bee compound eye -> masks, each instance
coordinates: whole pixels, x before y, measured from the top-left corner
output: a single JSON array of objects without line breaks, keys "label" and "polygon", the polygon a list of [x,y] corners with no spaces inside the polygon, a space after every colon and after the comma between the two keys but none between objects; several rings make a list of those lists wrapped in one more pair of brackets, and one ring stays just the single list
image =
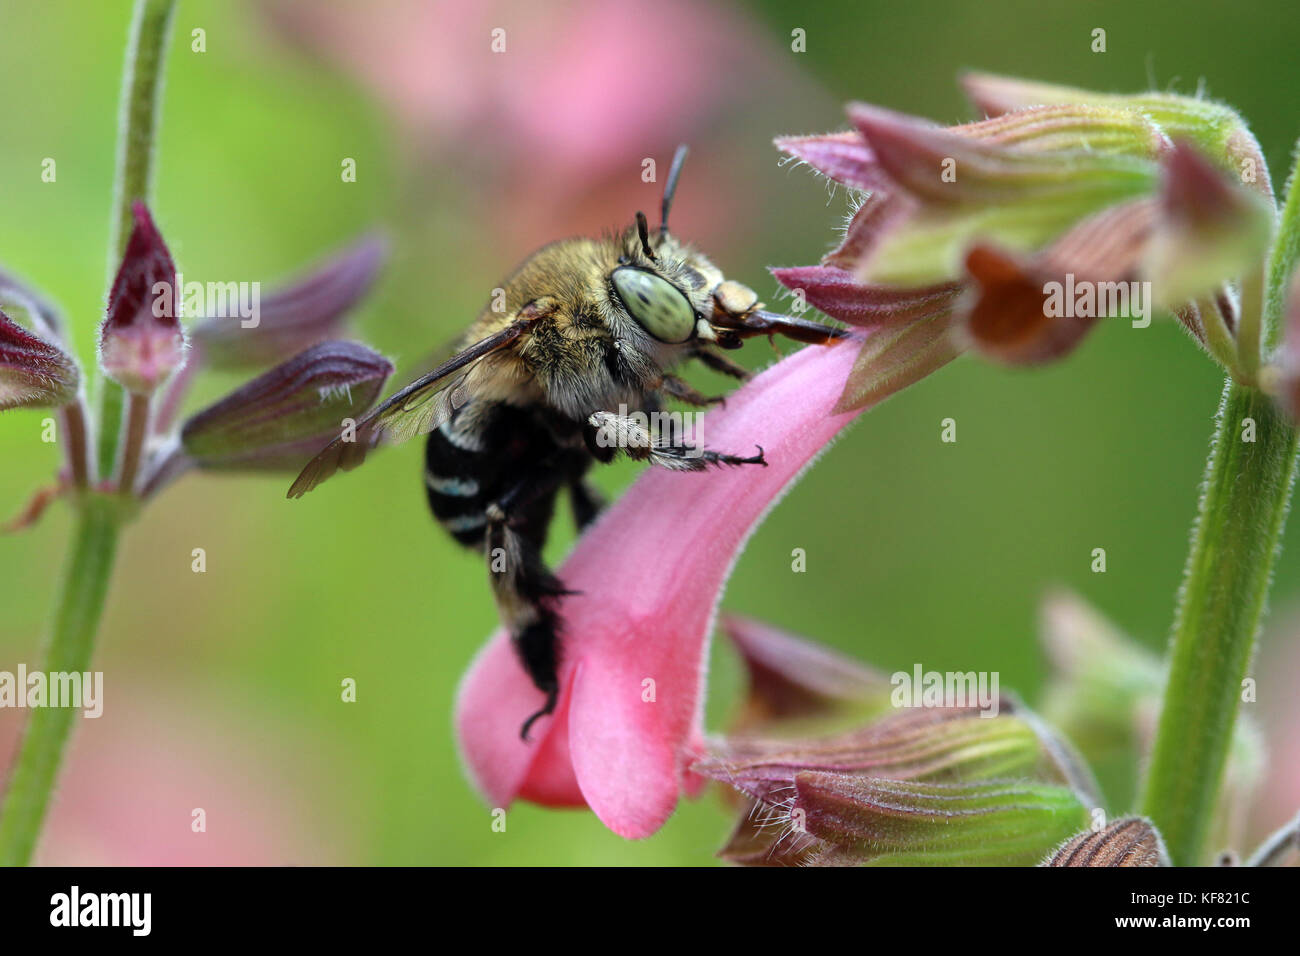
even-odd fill
[{"label": "bee compound eye", "polygon": [[632,317],[651,335],[662,342],[675,344],[687,341],[694,332],[696,320],[693,308],[680,290],[661,277],[637,268],[625,267],[614,270],[611,278],[617,294]]}]

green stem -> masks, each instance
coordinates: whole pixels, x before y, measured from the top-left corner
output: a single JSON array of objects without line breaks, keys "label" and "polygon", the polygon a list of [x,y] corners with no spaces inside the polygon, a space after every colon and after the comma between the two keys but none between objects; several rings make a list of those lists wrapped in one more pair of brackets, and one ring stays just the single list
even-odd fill
[{"label": "green stem", "polygon": [[[1228,379],[1221,402],[1174,625],[1164,701],[1141,799],[1141,810],[1155,822],[1176,865],[1195,865],[1205,861],[1205,844],[1216,806],[1237,711],[1263,613],[1296,473],[1297,431],[1267,395]],[[1265,356],[1277,346],[1288,284],[1300,252],[1300,193],[1294,174],[1268,267],[1259,326]],[[1254,441],[1249,441],[1247,419],[1254,421]]]},{"label": "green stem", "polygon": [[[68,557],[43,667],[44,672],[89,672],[96,635],[112,571],[120,523],[119,503],[107,496],[94,494],[81,498],[73,545]],[[8,782],[0,815],[0,865],[26,865],[34,849],[73,721],[80,711],[69,707],[33,707]]]},{"label": "green stem", "polygon": [[[124,74],[110,252],[110,283],[124,252],[132,223],[131,204],[148,198],[152,176],[153,144],[161,95],[163,61],[175,0],[136,0]],[[120,527],[132,504],[118,498],[92,493],[77,496],[78,521],[65,572],[44,665],[45,672],[88,672],[115,557]],[[76,711],[66,707],[33,708],[0,805],[0,865],[27,864],[35,847]],[[100,478],[106,478],[116,466],[124,391],[112,381],[102,380],[97,459]],[[85,454],[73,460],[74,471],[87,465]]]},{"label": "green stem", "polygon": [[[136,0],[124,71],[110,246],[109,278],[110,284],[125,251],[132,225],[132,203],[148,200],[151,189],[153,166],[153,147],[162,91],[166,42],[176,0]],[[101,383],[98,442],[100,478],[107,478],[116,464],[124,400],[123,388],[104,378]]]}]

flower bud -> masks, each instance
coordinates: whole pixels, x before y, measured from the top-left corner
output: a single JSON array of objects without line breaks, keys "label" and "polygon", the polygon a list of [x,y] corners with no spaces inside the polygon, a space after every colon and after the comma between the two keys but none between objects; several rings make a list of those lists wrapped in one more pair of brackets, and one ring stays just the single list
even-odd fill
[{"label": "flower bud", "polygon": [[833,865],[885,864],[1026,865],[1036,863],[1071,834],[1086,826],[1089,812],[1070,788],[1024,781],[986,781],[971,783],[946,783],[892,780],[821,771],[807,771],[795,775],[791,816],[815,838],[830,846],[818,855],[816,862]]},{"label": "flower bud", "polygon": [[[16,277],[0,269],[0,306],[10,310],[10,314],[21,324],[49,340],[63,340],[62,323],[57,309],[41,295]],[[15,315],[15,310],[28,312],[31,321],[25,321],[19,316]]]},{"label": "flower bud", "polygon": [[1018,256],[987,244],[977,244],[966,253],[965,267],[973,280],[973,294],[963,317],[963,330],[977,350],[992,358],[1011,364],[1032,364],[1056,359],[1070,352],[1099,319],[1151,308],[1151,302],[1132,300],[1134,281],[1155,221],[1155,202],[1146,198],[1113,206],[1085,219],[1041,252],[1029,257]]},{"label": "flower bud", "polygon": [[879,240],[858,273],[873,283],[915,285],[951,281],[960,275],[969,248],[980,243],[1000,246],[1019,255],[1032,255],[1079,223],[1111,206],[1138,198],[1155,187],[1154,176],[1140,189],[1136,179],[1113,191],[1066,188],[1037,202],[1014,202],[944,214],[936,210],[923,210],[896,226]]},{"label": "flower bud", "polygon": [[723,630],[742,655],[749,681],[749,691],[743,716],[732,729],[735,733],[772,723],[847,711],[859,714],[879,710],[888,705],[891,686],[886,677],[837,652],[751,619],[728,615],[722,622]]},{"label": "flower bud", "polygon": [[996,116],[1033,106],[1071,104],[1081,104],[1133,111],[1147,118],[1172,140],[1189,140],[1203,150],[1219,168],[1271,199],[1272,191],[1259,143],[1240,116],[1230,107],[1204,98],[1156,92],[1117,95],[980,73],[967,73],[961,81],[967,95],[986,115]]},{"label": "flower bud", "polygon": [[794,784],[795,775],[806,770],[825,770],[845,774],[895,779],[962,780],[1025,774],[1049,763],[1034,727],[1012,714],[984,718],[978,708],[915,708],[897,712],[848,733],[809,739],[777,739],[729,738],[719,752],[694,764],[693,771],[733,786],[749,797],[768,803],[779,803]]},{"label": "flower bud", "polygon": [[819,135],[782,137],[773,140],[776,147],[836,182],[854,189],[873,191],[883,188],[887,181],[882,175],[871,151],[857,130]]},{"label": "flower bud", "polygon": [[[1069,592],[1055,592],[1043,602],[1041,630],[1052,669],[1042,709],[1043,717],[1078,747],[1084,759],[1093,767],[1130,765],[1149,750],[1159,712],[1165,674],[1158,657],[1135,643],[1085,602]],[[1248,714],[1242,713],[1235,723],[1225,771],[1225,786],[1216,815],[1215,826],[1226,846],[1239,835],[1238,829],[1264,768],[1259,730]],[[1125,794],[1110,794],[1123,804]]]},{"label": "flower bud", "polygon": [[954,311],[962,290],[961,284],[949,283],[920,287],[894,287],[862,283],[852,274],[831,266],[772,269],[774,276],[788,288],[801,291],[806,301],[832,316],[869,330],[835,410],[844,411],[859,409],[883,400],[951,361],[962,350],[951,334]]},{"label": "flower bud", "polygon": [[10,318],[5,310],[18,312],[12,290],[4,290],[0,295],[0,411],[23,407],[56,407],[76,400],[80,379],[80,373],[76,361],[56,345]]},{"label": "flower bud", "polygon": [[217,368],[245,368],[269,365],[294,355],[319,342],[337,337],[346,316],[370,289],[387,255],[387,244],[380,236],[365,236],[289,287],[272,293],[260,302],[255,323],[245,327],[244,320],[225,317],[208,317],[197,323],[192,330],[193,344],[202,351],[204,363]]},{"label": "flower bud", "polygon": [[107,376],[134,394],[150,395],[184,360],[184,334],[176,315],[175,300],[181,293],[176,287],[176,271],[170,254],[146,207],[138,201],[133,206],[134,224],[123,258],[110,292],[106,318],[101,328],[100,364]]},{"label": "flower bud", "polygon": [[202,468],[260,470],[300,468],[303,462],[346,427],[346,420],[359,418],[376,400],[393,368],[389,361],[366,347],[350,342],[326,342],[312,347],[258,377],[188,420],[182,428],[181,441],[184,452]]},{"label": "flower bud", "polygon": [[870,407],[931,374],[957,357],[963,350],[952,334],[952,311],[946,312],[899,329],[892,329],[869,337],[860,350],[835,409],[836,413]]},{"label": "flower bud", "polygon": [[1226,280],[1234,280],[1262,267],[1272,230],[1273,213],[1258,192],[1248,190],[1228,179],[1193,146],[1180,141],[1163,163],[1159,201],[1160,222],[1147,251],[1144,273],[1152,280],[1154,292],[1163,304],[1173,306],[1210,294]]},{"label": "flower bud", "polygon": [[[1042,112],[1016,118],[1025,122],[1019,127],[986,136],[990,123],[944,129],[919,119],[863,103],[853,103],[848,113],[890,181],[923,202],[947,205],[1039,201],[1063,191],[1077,194],[1088,191],[1131,195],[1149,186],[1153,171],[1149,162],[1158,153],[1161,139],[1153,128],[1139,124],[1126,132],[1136,138],[1132,149],[1108,153],[1089,149],[1086,137],[1081,137],[1077,148],[1051,152],[1024,147],[1052,128],[1036,129],[1031,121],[1041,118]],[[1096,113],[1099,125],[1112,137],[1111,114]],[[1087,130],[1086,124],[1076,124],[1075,129]],[[1055,133],[1050,143],[1063,141]],[[994,123],[1009,126],[1005,118]]]},{"label": "flower bud", "polygon": [[750,800],[744,811],[738,816],[736,825],[723,848],[717,854],[719,858],[741,866],[764,867],[808,866],[831,847],[809,835],[804,827],[795,823],[800,817],[791,817],[790,807],[769,805]]},{"label": "flower bud", "polygon": [[1136,111],[1094,104],[1067,103],[1055,105],[1031,107],[950,128],[950,132],[992,145],[1018,148],[1026,152],[1049,153],[1080,151],[1103,154],[1126,155],[1154,159],[1171,146],[1170,140],[1152,121]]},{"label": "flower bud", "polygon": [[880,190],[872,193],[859,204],[851,217],[840,245],[822,258],[822,264],[849,271],[857,277],[863,264],[869,262],[880,244],[894,228],[904,223],[917,212],[918,203],[892,186],[887,190]]},{"label": "flower bud", "polygon": [[858,327],[871,330],[889,327],[897,327],[933,317],[951,308],[962,287],[956,282],[924,287],[893,287],[867,284],[860,281],[851,273],[839,268],[824,266],[774,268],[770,272],[785,287],[802,293],[806,302],[827,315]]},{"label": "flower bud", "polygon": [[[853,104],[849,112],[886,175],[917,205],[902,221],[890,220],[884,233],[867,244],[871,253],[857,268],[865,279],[891,285],[927,284],[954,279],[966,249],[976,240],[1001,244],[1014,251],[1030,252],[1056,238],[1074,223],[1116,203],[1153,191],[1161,140],[1152,130],[1137,129],[1132,149],[1113,152],[1078,149],[1047,152],[1025,147],[1026,140],[974,139],[960,128],[942,129],[916,119],[862,104]],[[1098,115],[1099,128],[1115,136],[1110,120]]]},{"label": "flower bud", "polygon": [[1151,729],[1146,724],[1158,705],[1163,682],[1160,660],[1130,639],[1082,599],[1070,592],[1056,591],[1045,597],[1040,613],[1040,631],[1052,669],[1042,710],[1042,716],[1078,745],[1091,762],[1102,763],[1117,750],[1140,752]]},{"label": "flower bud", "polygon": [[1127,817],[1115,821],[1099,831],[1086,831],[1073,837],[1057,850],[1043,865],[1053,867],[1154,867],[1171,865],[1159,834],[1147,820],[1135,817]]}]

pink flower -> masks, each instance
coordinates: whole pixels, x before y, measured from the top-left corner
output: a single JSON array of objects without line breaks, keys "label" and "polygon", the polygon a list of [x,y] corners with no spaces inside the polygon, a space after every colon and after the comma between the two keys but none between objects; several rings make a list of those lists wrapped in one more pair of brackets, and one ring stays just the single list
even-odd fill
[{"label": "pink flower", "polygon": [[[331,5],[292,0],[264,0],[262,7],[287,39],[342,64],[393,110],[409,132],[440,147],[473,148],[487,163],[533,165],[541,182],[558,179],[566,191],[579,191],[595,177],[626,168],[630,151],[661,144],[665,128],[704,127],[779,65],[753,56],[762,39],[743,14],[723,6],[693,4],[685,0],[659,0],[651,14],[638,0],[575,0],[550,9],[519,0],[377,0],[367,5]],[[631,64],[647,61],[647,51],[654,51],[652,76],[634,73],[617,82]],[[634,90],[635,106],[629,107],[629,90]]]},{"label": "pink flower", "polygon": [[[78,725],[34,861],[42,866],[333,866],[355,856],[357,846],[348,834],[329,830],[316,792],[325,782],[329,760],[316,747],[285,746],[264,736],[263,727],[235,707],[208,701],[191,686],[172,696],[153,684],[139,686],[115,670],[107,675],[103,711],[98,719],[75,718]],[[7,757],[16,749],[25,711],[0,709],[0,755]],[[203,810],[201,826],[194,811]]]},{"label": "pink flower", "polygon": [[[1007,364],[1040,364],[1070,354],[1100,318],[1124,316],[1140,326],[1154,306],[1173,312],[1226,369],[1250,373],[1252,361],[1238,357],[1232,297],[1223,290],[1262,267],[1273,218],[1267,183],[1234,174],[1238,160],[1253,162],[1252,138],[1231,110],[1204,112],[1202,101],[1176,97],[1118,97],[977,76],[967,80],[978,104],[999,115],[949,128],[860,102],[847,107],[856,131],[777,138],[777,148],[854,192],[853,211],[840,244],[817,265],[773,270],[777,279],[804,301],[847,323],[883,331],[868,337],[837,409],[846,411],[912,385],[970,348]],[[1089,299],[1097,293],[1141,281],[1151,290],[1141,302]]]},{"label": "pink flower", "polygon": [[497,631],[475,660],[461,686],[456,711],[457,734],[470,775],[492,806],[505,806],[517,798],[554,806],[589,806],[612,831],[635,839],[653,834],[674,810],[680,790],[697,791],[702,781],[686,769],[703,752],[702,705],[708,645],[721,589],[749,534],[784,490],[857,413],[831,415],[855,356],[851,347],[807,347],[757,376],[703,420],[699,436],[709,447],[741,452],[761,443],[769,466],[684,474],[649,469],[582,539],[560,572],[567,586],[581,593],[565,599],[561,693],[555,715],[537,722],[529,744],[519,738],[520,725],[543,701],[519,665],[504,631]]},{"label": "pink flower", "polygon": [[[350,76],[393,116],[405,157],[397,167],[422,171],[421,182],[455,181],[459,213],[469,221],[509,224],[490,231],[503,259],[521,257],[559,236],[596,234],[638,209],[657,204],[673,146],[689,142],[695,155],[678,200],[678,228],[718,256],[754,225],[755,168],[739,129],[750,115],[814,109],[827,95],[804,75],[787,49],[737,4],[671,0],[566,0],[552,5],[520,0],[369,0],[364,4],[285,0],[259,0],[277,35]],[[661,166],[656,183],[642,180],[644,158],[655,158]],[[445,217],[449,209],[440,201],[427,215]],[[412,194],[434,197],[438,191],[416,186]]]}]

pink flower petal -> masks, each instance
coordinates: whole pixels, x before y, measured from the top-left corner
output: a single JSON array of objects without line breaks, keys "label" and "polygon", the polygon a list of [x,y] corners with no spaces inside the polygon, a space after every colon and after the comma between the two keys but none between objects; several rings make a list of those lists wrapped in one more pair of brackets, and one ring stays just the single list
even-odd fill
[{"label": "pink flower petal", "polygon": [[705,417],[697,436],[710,448],[745,454],[762,444],[769,467],[734,468],[691,475],[650,468],[583,538],[559,573],[569,587],[582,593],[566,598],[561,700],[554,716],[536,723],[531,744],[519,740],[519,726],[543,701],[514,658],[506,634],[499,630],[475,661],[461,686],[456,715],[457,731],[470,775],[493,805],[505,805],[517,796],[549,804],[586,803],[612,831],[629,838],[649,836],[671,815],[681,789],[699,786],[684,770],[700,751],[703,693],[708,642],[721,589],[742,546],[767,509],[854,415],[830,415],[854,361],[853,347],[809,347],[778,363],[731,396],[726,407]]},{"label": "pink flower petal", "polygon": [[806,302],[828,315],[847,323],[868,329],[903,325],[933,316],[940,311],[948,310],[961,290],[960,283],[951,282],[922,287],[902,287],[878,285],[861,282],[854,274],[832,266],[777,267],[770,270],[777,281],[792,291],[802,291]]},{"label": "pink flower petal", "polygon": [[564,685],[554,717],[540,720],[533,731],[534,744],[524,744],[519,738],[520,724],[540,706],[541,696],[522,669],[505,632],[499,629],[476,657],[459,688],[456,709],[457,735],[464,761],[478,789],[492,806],[507,806],[517,795],[544,805],[585,805],[568,757],[567,734],[556,731],[566,725],[571,687]]},{"label": "pink flower petal", "polygon": [[806,136],[779,137],[773,141],[777,148],[799,159],[834,181],[858,189],[873,191],[883,188],[888,180],[881,174],[869,147],[858,131],[845,132]]}]

